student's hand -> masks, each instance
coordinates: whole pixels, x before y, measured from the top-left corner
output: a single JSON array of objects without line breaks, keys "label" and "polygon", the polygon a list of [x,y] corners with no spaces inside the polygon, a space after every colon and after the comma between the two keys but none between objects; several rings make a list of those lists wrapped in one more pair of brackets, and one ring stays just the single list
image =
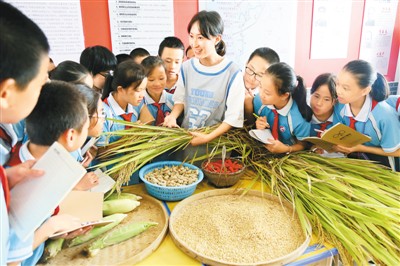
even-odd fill
[{"label": "student's hand", "polygon": [[98,152],[98,147],[94,145],[93,146],[92,145],[88,151],[91,155],[93,159],[94,158],[97,156]]},{"label": "student's hand", "polygon": [[175,127],[179,127],[177,123],[176,118],[175,118],[171,115],[167,115],[164,119],[164,124],[163,122],[162,126],[171,128]]},{"label": "student's hand", "polygon": [[271,152],[277,154],[285,153],[289,151],[290,150],[287,145],[278,140],[272,139],[268,139],[268,141],[272,144],[265,144],[266,149]]},{"label": "student's hand", "polygon": [[[45,230],[48,237],[56,233],[73,229],[81,226],[81,221],[77,217],[67,214],[61,214],[50,217],[48,220],[46,220],[40,228],[40,230]],[[62,238],[69,239],[83,234],[91,230],[94,226],[89,226],[80,228],[65,234],[61,235],[55,238]]]},{"label": "student's hand", "polygon": [[320,154],[324,154],[325,150],[315,145],[313,145],[310,149],[313,153]]},{"label": "student's hand", "polygon": [[361,152],[362,150],[362,144],[360,144],[353,147],[347,147],[340,145],[335,145],[334,144],[333,149],[335,152],[339,152],[342,153],[346,155],[350,153],[357,152]]},{"label": "student's hand", "polygon": [[91,162],[92,162],[94,158],[90,152],[88,150],[85,154],[83,161],[81,163],[84,168],[85,168],[89,167]]},{"label": "student's hand", "polygon": [[99,184],[99,179],[97,175],[93,172],[89,172],[85,174],[79,182],[74,188],[74,190],[85,191],[90,189],[94,187]]},{"label": "student's hand", "polygon": [[266,117],[264,116],[260,117],[258,117],[256,121],[256,128],[260,130],[267,128],[271,127],[270,126],[267,122]]},{"label": "student's hand", "polygon": [[193,137],[193,138],[190,143],[191,143],[192,146],[198,146],[209,142],[210,140],[209,135],[207,134],[202,133],[198,132],[190,132],[190,133]]},{"label": "student's hand", "polygon": [[12,167],[7,168],[5,169],[10,189],[11,189],[20,182],[27,179],[40,177],[40,176],[44,175],[44,171],[43,170],[33,169],[32,168],[36,161],[34,160],[29,160],[25,162]]}]

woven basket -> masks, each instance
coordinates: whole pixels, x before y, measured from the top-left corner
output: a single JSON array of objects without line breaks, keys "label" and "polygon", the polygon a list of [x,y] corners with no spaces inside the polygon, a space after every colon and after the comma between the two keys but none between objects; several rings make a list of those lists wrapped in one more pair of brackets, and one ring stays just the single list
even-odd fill
[{"label": "woven basket", "polygon": [[[195,166],[191,164],[178,161],[164,161],[152,163],[141,168],[139,172],[139,177],[145,184],[146,189],[149,194],[158,199],[166,201],[178,201],[183,199],[193,194],[197,186],[197,184],[201,182],[204,176],[202,170]],[[145,175],[155,169],[162,168],[165,166],[178,166],[182,165],[191,169],[198,170],[198,180],[190,185],[179,186],[173,187],[161,186],[154,184],[150,182],[145,179]]]},{"label": "woven basket", "polygon": [[231,159],[229,160],[237,162],[243,166],[242,169],[234,173],[219,173],[211,172],[205,169],[205,165],[210,162],[215,162],[213,161],[222,160],[219,158],[215,158],[217,159],[206,160],[202,162],[201,168],[210,183],[217,187],[229,187],[234,185],[239,181],[241,177],[244,173],[246,168],[242,161],[238,159],[228,158],[226,160]]}]

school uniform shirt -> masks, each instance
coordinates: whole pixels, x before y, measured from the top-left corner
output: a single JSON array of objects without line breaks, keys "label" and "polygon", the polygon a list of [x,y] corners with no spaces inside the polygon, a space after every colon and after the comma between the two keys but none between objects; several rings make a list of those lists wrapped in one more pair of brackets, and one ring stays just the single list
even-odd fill
[{"label": "school uniform shirt", "polygon": [[[165,116],[169,115],[172,109],[174,104],[173,99],[172,100],[173,95],[165,91],[163,91],[159,101],[160,102],[157,103],[162,105],[160,107],[163,114],[164,119],[166,117]],[[161,121],[157,121],[158,116],[157,115],[158,111],[158,107],[154,105],[156,103],[146,91],[144,97],[144,102],[155,120],[155,125],[159,125]]]},{"label": "school uniform shirt", "polygon": [[178,79],[176,91],[173,96],[174,104],[184,104],[184,115],[182,127],[192,129],[215,125],[221,122],[224,122],[234,127],[242,127],[244,119],[244,105],[245,89],[243,80],[243,76],[239,67],[234,63],[225,58],[218,64],[214,66],[202,66],[196,57],[182,63],[181,74]]},{"label": "school uniform shirt", "polygon": [[176,83],[170,88],[165,88],[165,91],[171,94],[175,94],[174,93],[177,87],[177,83]]},{"label": "school uniform shirt", "polygon": [[[295,101],[294,102],[291,96],[286,106],[277,111],[279,116],[278,125],[279,140],[283,143],[288,145],[292,145],[296,143],[296,139],[301,140],[306,137],[310,136],[310,123],[305,120],[302,116]],[[272,131],[272,129],[274,122],[274,113],[275,107],[272,105],[263,105],[261,101],[260,95],[259,94],[255,96],[253,101],[254,111],[259,117],[264,116],[266,117]]]},{"label": "school uniform shirt", "polygon": [[7,259],[7,263],[9,263],[19,261],[23,261],[29,258],[33,255],[32,246],[33,248],[34,237],[34,233],[28,236],[29,237],[25,240],[21,240],[17,235],[14,230],[10,227],[9,232],[9,243]]},{"label": "school uniform shirt", "polygon": [[17,123],[13,124],[12,125],[12,126],[18,138],[18,141],[20,141],[23,143],[27,142],[29,138],[26,130],[26,124],[25,119],[22,120]]},{"label": "school uniform shirt", "polygon": [[[368,95],[358,115],[354,117],[351,111],[349,103],[348,105],[347,103],[341,111],[342,123],[348,126],[350,125],[350,118],[356,119],[355,128],[357,131],[370,137],[371,137],[371,141],[363,144],[363,145],[382,148],[386,153],[394,152],[400,148],[400,123],[394,109],[384,101],[379,102],[373,107],[373,102],[371,96]],[[394,157],[388,157],[390,165],[394,165]]]},{"label": "school uniform shirt", "polygon": [[312,114],[312,118],[310,122],[310,136],[311,136],[315,137],[320,135],[318,131],[315,130],[318,130],[323,131],[328,129],[332,127],[334,124],[333,125],[333,120],[334,114],[333,114],[325,121],[321,121],[313,115]]},{"label": "school uniform shirt", "polygon": [[[109,97],[103,103],[104,110],[106,117],[106,119],[103,127],[103,133],[107,132],[111,132],[121,130],[122,130],[126,127],[124,125],[108,120],[107,118],[110,118],[120,120],[124,120],[121,115],[125,114],[132,113],[131,122],[135,122],[139,119],[140,112],[144,105],[143,100],[139,106],[134,106],[128,103],[127,111],[123,110],[115,100],[111,93]],[[115,136],[107,136],[102,134],[98,141],[97,140],[96,146],[102,147],[119,139],[121,137]]]},{"label": "school uniform shirt", "polygon": [[386,103],[387,103],[396,110],[398,116],[399,115],[400,117],[400,95],[391,95],[391,97],[390,95],[386,101]]},{"label": "school uniform shirt", "polygon": [[18,137],[14,130],[13,129],[12,124],[0,124],[0,162],[2,166],[6,164],[8,161],[10,157],[11,152],[13,151],[13,147],[15,147],[18,141]]}]

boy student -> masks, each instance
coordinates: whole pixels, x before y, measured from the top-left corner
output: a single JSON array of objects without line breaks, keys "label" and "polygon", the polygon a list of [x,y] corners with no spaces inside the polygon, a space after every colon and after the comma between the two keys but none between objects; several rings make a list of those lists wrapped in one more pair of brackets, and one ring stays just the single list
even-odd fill
[{"label": "boy student", "polygon": [[140,48],[138,48],[133,49],[130,53],[130,55],[135,63],[137,64],[141,64],[141,63],[146,57],[150,56],[150,54],[146,49],[138,47]]},{"label": "boy student", "polygon": [[[30,138],[29,141],[22,145],[17,154],[13,154],[10,160],[11,164],[19,161],[23,162],[28,160],[41,158],[53,143],[57,141],[70,152],[78,149],[83,144],[87,137],[89,125],[88,112],[86,101],[82,94],[72,84],[62,81],[53,81],[44,85],[38,100],[37,104],[31,113],[26,119],[26,124],[27,132]],[[43,253],[44,243],[51,235],[61,230],[60,226],[66,223],[72,223],[76,220],[72,216],[60,215],[55,215],[46,220],[35,232],[33,244],[33,255],[22,262],[22,265],[35,265]],[[95,184],[98,182],[97,178],[94,174],[87,179],[83,178],[79,183],[85,182]],[[70,238],[73,235],[81,234],[91,228],[87,228],[77,231],[66,237]]]},{"label": "boy student", "polygon": [[[0,122],[10,128],[9,123],[15,123],[24,118],[31,112],[37,101],[41,86],[47,81],[47,73],[49,62],[48,51],[49,53],[49,45],[46,37],[41,29],[32,21],[17,9],[10,4],[0,1],[0,30],[1,34],[0,43]],[[43,175],[43,171],[31,169],[34,161],[28,161],[17,166],[5,169],[2,167],[3,161],[8,159],[7,156],[2,161],[0,168],[0,181],[1,179],[0,191],[0,265],[6,265],[9,254],[9,237],[8,206],[10,197],[9,190],[25,179]],[[0,150],[2,156],[8,154],[9,148],[12,148],[13,142],[9,142],[10,138],[5,134],[1,134],[1,138],[6,142],[7,147]],[[31,249],[27,251],[22,249],[18,254],[19,259],[23,258],[31,255]],[[32,238],[30,238],[30,246],[32,243]]]},{"label": "boy student", "polygon": [[166,91],[172,94],[175,92],[177,80],[178,80],[178,74],[181,68],[182,63],[184,58],[185,48],[182,42],[179,38],[175,37],[167,37],[160,43],[158,53],[159,57],[163,60],[165,65],[167,78],[166,83]]}]

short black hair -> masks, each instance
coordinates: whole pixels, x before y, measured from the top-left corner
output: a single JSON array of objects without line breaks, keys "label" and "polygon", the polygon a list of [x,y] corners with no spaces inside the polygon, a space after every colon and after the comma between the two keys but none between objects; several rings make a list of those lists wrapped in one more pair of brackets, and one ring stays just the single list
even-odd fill
[{"label": "short black hair", "polygon": [[266,47],[260,47],[253,51],[248,60],[248,63],[254,56],[258,56],[262,58],[267,61],[270,65],[275,63],[279,63],[280,61],[279,54],[278,56],[277,52],[270,48]]},{"label": "short black hair", "polygon": [[145,58],[141,63],[145,70],[146,76],[150,76],[149,75],[156,67],[161,66],[165,69],[165,65],[163,60],[158,56],[149,56]]},{"label": "short black hair", "polygon": [[87,69],[82,65],[76,62],[68,60],[67,60],[58,64],[56,68],[49,72],[49,78],[52,80],[58,80],[75,83],[76,84],[85,84],[84,82],[87,76],[91,75],[88,69]]},{"label": "short black hair", "polygon": [[130,53],[130,57],[131,55],[132,59],[135,59],[137,57],[149,56],[151,54],[145,49],[143,48],[139,48],[141,47],[133,49]]},{"label": "short black hair", "polygon": [[128,54],[121,53],[121,54],[116,55],[118,65],[119,63],[120,65],[120,63],[128,60],[132,60],[132,57]]},{"label": "short black hair", "polygon": [[88,113],[89,117],[91,117],[96,114],[97,114],[97,108],[98,102],[101,97],[101,94],[93,89],[84,84],[76,84],[74,87],[83,95],[86,101],[87,105]]},{"label": "short black hair", "polygon": [[173,36],[169,36],[169,37],[164,38],[164,40],[160,43],[158,53],[159,56],[161,57],[163,51],[165,47],[170,48],[181,49],[184,53],[185,49],[184,45],[182,42],[179,38]]},{"label": "short black hair", "polygon": [[80,63],[84,66],[91,72],[93,76],[101,72],[112,70],[116,67],[117,63],[117,59],[113,53],[106,47],[97,45],[97,46],[88,47],[83,50],[80,56]]},{"label": "short black hair", "polygon": [[46,83],[43,87],[37,103],[30,115],[26,119],[26,127],[29,138],[31,142],[38,145],[49,146],[59,139],[62,134],[68,129],[73,128],[80,132],[82,129],[84,124],[88,118],[87,111],[86,101],[83,95],[75,88],[73,84],[62,81],[51,81],[50,83]]},{"label": "short black hair", "polygon": [[0,1],[0,63],[0,82],[1,82],[9,78],[15,79],[17,84],[20,89],[24,89],[37,75],[39,73],[42,57],[48,55],[50,47],[47,39],[45,35],[38,25],[13,6],[7,3]]},{"label": "short black hair", "polygon": [[323,85],[327,85],[330,93],[333,100],[337,99],[336,86],[336,77],[334,74],[330,73],[322,73],[324,74],[320,74],[314,81],[311,88],[311,94],[313,94],[317,89]]}]

